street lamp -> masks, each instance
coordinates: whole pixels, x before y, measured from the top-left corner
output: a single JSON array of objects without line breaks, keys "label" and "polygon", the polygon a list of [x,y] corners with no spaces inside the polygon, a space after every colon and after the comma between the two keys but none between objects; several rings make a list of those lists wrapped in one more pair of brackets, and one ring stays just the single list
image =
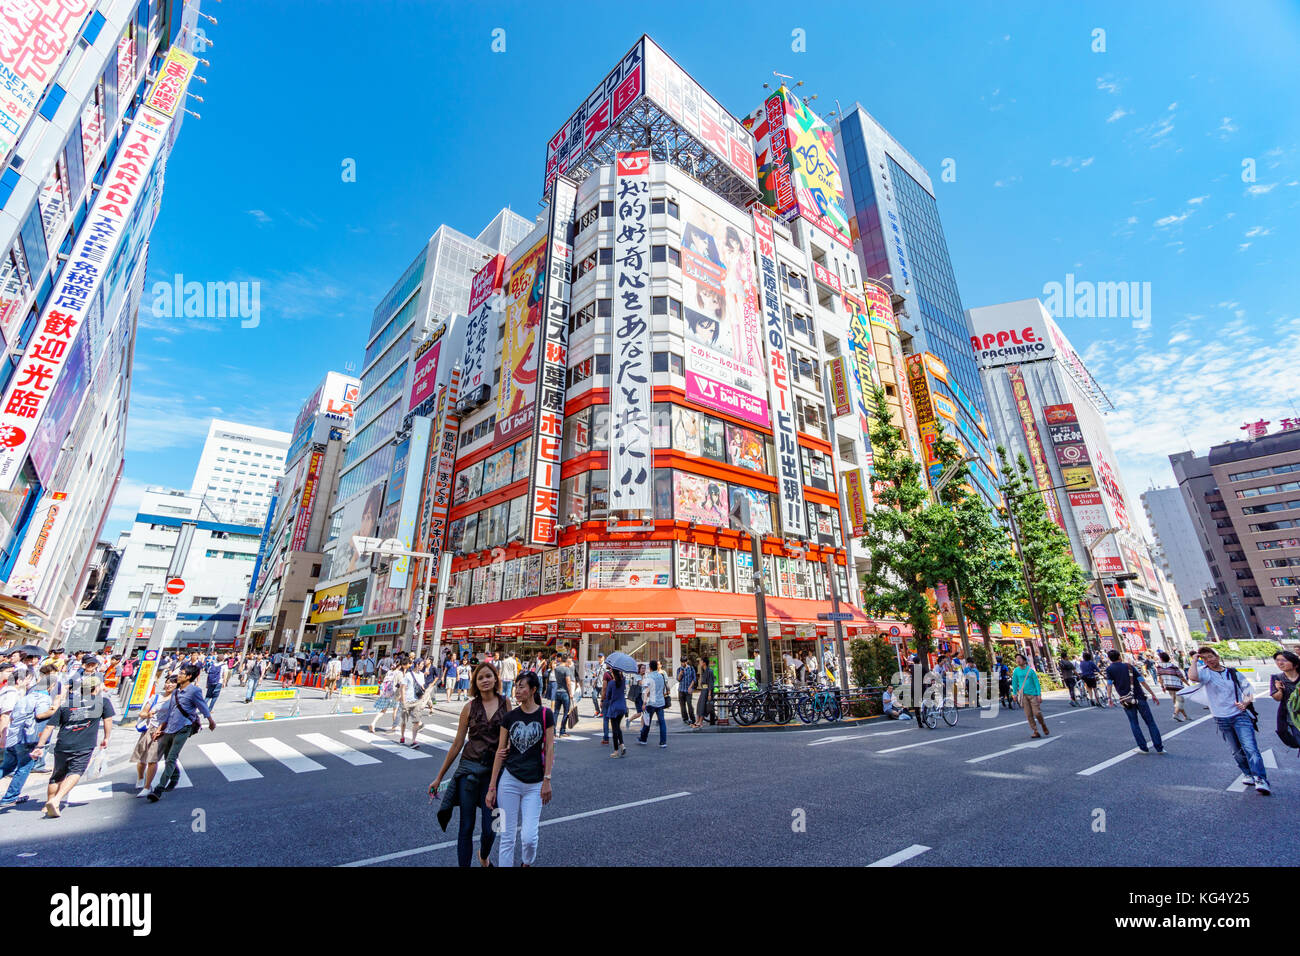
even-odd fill
[{"label": "street lamp", "polygon": [[420,558],[425,560],[425,573],[420,602],[419,618],[417,623],[418,631],[414,652],[417,657],[423,649],[424,635],[424,625],[427,618],[434,563],[441,556],[441,567],[439,572],[438,599],[433,638],[434,652],[436,657],[441,638],[441,620],[451,559],[450,552],[422,552],[405,549],[399,539],[394,538],[384,539],[353,536],[352,543],[359,556],[363,557],[371,553],[394,557]]}]

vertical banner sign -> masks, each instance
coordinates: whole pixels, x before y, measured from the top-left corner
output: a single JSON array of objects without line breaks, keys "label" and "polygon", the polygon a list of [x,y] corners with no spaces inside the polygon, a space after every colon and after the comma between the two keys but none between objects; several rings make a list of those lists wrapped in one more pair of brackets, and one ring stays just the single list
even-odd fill
[{"label": "vertical banner sign", "polygon": [[834,416],[839,417],[847,415],[852,411],[852,404],[850,398],[846,361],[844,357],[840,356],[829,361],[831,389],[831,394],[834,406]]},{"label": "vertical banner sign", "polygon": [[[424,464],[429,455],[432,426],[432,420],[425,416],[415,416],[412,421],[410,440],[409,460],[402,485],[396,534],[404,549],[412,550],[420,509]],[[389,589],[401,589],[407,587],[411,559],[407,556],[398,556],[391,567],[388,585]],[[449,404],[444,410],[444,414],[451,410]]]},{"label": "vertical banner sign", "polygon": [[[1060,469],[1072,515],[1085,546],[1098,542],[1116,523],[1108,513],[1099,481],[1073,404],[1044,405],[1043,412],[1049,439]],[[1122,573],[1126,566],[1115,536],[1108,536],[1093,548],[1092,558],[1099,573]],[[1129,567],[1135,569],[1135,559],[1130,550]]]},{"label": "vertical banner sign", "polygon": [[94,5],[90,0],[25,0],[0,4],[0,163],[7,164],[10,154],[45,90],[49,86],[83,21]]},{"label": "vertical banner sign", "polygon": [[922,460],[932,485],[944,468],[936,455],[934,446],[938,438],[938,429],[935,418],[923,354],[906,356],[906,377],[914,408],[923,451]]},{"label": "vertical banner sign", "polygon": [[413,371],[411,392],[408,410],[417,408],[434,394],[438,373],[443,334],[448,326],[444,323],[431,338],[420,346],[416,353]]},{"label": "vertical banner sign", "polygon": [[546,252],[545,287],[542,303],[542,324],[537,333],[538,357],[538,381],[531,447],[534,455],[534,466],[531,478],[525,542],[532,545],[551,545],[557,542],[556,526],[559,520],[559,489],[561,477],[561,455],[568,360],[567,344],[571,262],[572,258],[571,233],[577,189],[576,181],[558,175],[552,188]]},{"label": "vertical banner sign", "polygon": [[495,442],[498,446],[532,432],[536,410],[539,348],[538,338],[543,324],[543,302],[546,285],[545,265],[548,241],[543,237],[511,264],[508,280],[506,316],[503,335],[501,376],[497,391]]},{"label": "vertical banner sign", "polygon": [[779,298],[773,226],[763,214],[756,211],[752,213],[760,271],[759,294],[767,332],[766,339],[769,395],[774,442],[778,467],[778,485],[781,515],[781,526],[785,534],[798,538],[805,537],[806,515],[795,425],[793,401],[790,390],[784,327]]},{"label": "vertical banner sign", "polygon": [[21,469],[22,462],[62,372],[76,352],[74,345],[111,262],[154,166],[164,148],[173,116],[195,67],[195,57],[179,49],[171,49],[160,68],[157,81],[137,113],[81,231],[0,405],[0,491],[11,488]]},{"label": "vertical banner sign", "polygon": [[1025,381],[1019,366],[1012,366],[1007,373],[1013,396],[1021,421],[1035,480],[1042,493],[1049,516],[1065,531],[1063,514],[1055,492],[1050,489],[1053,483]]},{"label": "vertical banner sign", "polygon": [[36,506],[7,585],[7,593],[32,601],[36,598],[50,569],[49,555],[61,536],[71,509],[65,492],[52,492]]},{"label": "vertical banner sign", "polygon": [[608,470],[612,510],[653,510],[651,481],[652,329],[650,318],[649,150],[616,153],[614,236],[613,372],[610,413],[612,430]]},{"label": "vertical banner sign", "polygon": [[870,439],[871,391],[880,386],[880,374],[873,350],[874,346],[869,316],[865,306],[852,297],[846,295],[841,298],[849,319],[848,337],[851,371],[856,388],[861,430],[865,448],[865,464],[870,475],[874,472],[874,456]]},{"label": "vertical banner sign", "polygon": [[448,386],[440,393],[438,409],[432,434],[439,437],[437,446],[430,453],[428,471],[424,482],[423,507],[419,536],[414,549],[440,556],[445,538],[446,521],[452,498],[452,479],[456,456],[459,419],[454,410],[459,393],[459,370],[453,369]]},{"label": "vertical banner sign", "polygon": [[861,469],[854,469],[844,473],[846,485],[846,498],[849,508],[849,513],[854,536],[862,536],[865,532],[867,512],[866,493],[866,483]]},{"label": "vertical banner sign", "polygon": [[475,275],[471,284],[464,352],[461,364],[461,395],[472,396],[484,385],[491,385],[489,364],[495,355],[497,326],[496,315],[493,308],[494,296],[501,288],[505,262],[505,256],[498,254]]},{"label": "vertical banner sign", "polygon": [[319,451],[314,451],[311,456],[292,535],[290,552],[304,551],[311,523],[319,482],[324,453]]}]

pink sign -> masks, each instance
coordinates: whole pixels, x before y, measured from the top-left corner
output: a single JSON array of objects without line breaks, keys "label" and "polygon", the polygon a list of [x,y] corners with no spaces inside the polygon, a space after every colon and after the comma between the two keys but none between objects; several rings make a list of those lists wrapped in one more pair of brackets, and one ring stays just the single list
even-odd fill
[{"label": "pink sign", "polygon": [[770,427],[767,400],[691,371],[686,377],[686,396],[688,400],[714,408],[763,427]]},{"label": "pink sign", "polygon": [[411,409],[416,407],[434,394],[437,376],[438,364],[442,341],[440,340],[416,359],[415,365],[410,405]]}]

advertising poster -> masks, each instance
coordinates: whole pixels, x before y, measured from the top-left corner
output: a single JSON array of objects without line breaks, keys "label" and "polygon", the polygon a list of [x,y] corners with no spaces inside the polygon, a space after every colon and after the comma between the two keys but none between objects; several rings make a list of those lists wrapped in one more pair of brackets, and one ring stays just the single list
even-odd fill
[{"label": "advertising poster", "polygon": [[[421,495],[424,477],[429,456],[433,424],[432,419],[424,416],[415,416],[412,421],[409,443],[409,459],[398,495],[398,517],[394,536],[401,542],[404,549],[414,549],[418,521],[422,504]],[[411,557],[401,556],[392,560],[388,584],[389,589],[401,589],[407,587],[409,577]],[[434,449],[435,458],[439,452]]]},{"label": "advertising poster", "polygon": [[682,230],[682,260],[683,310],[686,323],[686,398],[766,428],[770,423],[767,401],[763,395],[763,334],[753,267],[753,242],[748,230],[728,222],[683,195],[679,201]]},{"label": "advertising poster", "polygon": [[364,613],[368,579],[362,578],[348,583],[346,593],[344,609],[344,616]]},{"label": "advertising poster", "polygon": [[611,435],[609,461],[611,507],[616,510],[652,510],[652,459],[651,424],[653,372],[652,322],[650,316],[650,185],[649,180],[650,152],[646,150],[616,154],[614,237],[614,277],[611,412]]},{"label": "advertising poster", "polygon": [[760,535],[772,535],[773,531],[770,497],[766,492],[735,485],[729,486],[731,496],[742,496],[748,498],[750,502],[750,509],[751,523],[755,532]]},{"label": "advertising poster", "polygon": [[506,257],[498,254],[474,275],[471,286],[463,356],[462,360],[461,395],[468,397],[476,396],[485,385],[491,387],[492,362],[494,358],[498,332],[497,314],[494,308],[495,295],[501,289]]},{"label": "advertising poster", "polygon": [[848,415],[852,410],[852,404],[850,398],[846,359],[842,356],[828,360],[830,374],[831,394],[835,417]]},{"label": "advertising poster", "polygon": [[759,109],[745,119],[744,124],[755,136],[761,201],[778,216],[787,219],[797,215],[804,217],[846,248],[851,246],[850,230],[833,131],[790,90],[782,85]]},{"label": "advertising poster", "polygon": [[81,336],[75,340],[69,349],[63,374],[59,379],[47,404],[45,416],[37,427],[29,454],[42,482],[48,482],[60,448],[75,419],[89,384],[90,374],[87,336]]},{"label": "advertising poster", "polygon": [[[873,469],[873,456],[870,440],[870,421],[872,394],[874,389],[880,387],[881,381],[867,307],[850,296],[842,296],[842,302],[849,317],[848,332],[849,355],[847,366],[852,379],[851,391],[859,413],[859,423],[865,447],[865,464],[870,475]],[[838,413],[839,399],[835,398]]]},{"label": "advertising poster", "polygon": [[564,591],[577,590],[585,587],[586,558],[586,543],[580,543],[557,550],[560,556],[559,571],[559,590]]},{"label": "advertising poster", "polygon": [[861,469],[854,469],[845,473],[845,485],[846,498],[853,535],[858,538],[864,534],[867,515],[866,484]]},{"label": "advertising poster", "polygon": [[668,588],[671,584],[672,545],[647,542],[591,542],[588,549],[588,587],[595,589],[649,588]]},{"label": "advertising poster", "polygon": [[557,176],[566,172],[584,159],[592,147],[602,139],[616,120],[641,98],[645,85],[645,40],[640,40],[615,66],[548,142],[544,191],[549,193]]},{"label": "advertising poster", "polygon": [[417,354],[414,365],[412,390],[408,410],[415,408],[432,396],[435,391],[441,350],[443,342],[441,334],[446,328],[445,323],[439,331],[439,337],[423,344]]},{"label": "advertising poster", "polygon": [[[1111,527],[1100,491],[1094,490],[1068,491],[1068,499],[1075,522],[1085,547],[1093,543]],[[1122,573],[1125,569],[1114,534],[1110,535],[1093,550],[1093,558],[1096,572],[1106,574]]]},{"label": "advertising poster", "polygon": [[546,282],[545,267],[547,241],[543,237],[510,268],[507,291],[506,316],[502,354],[502,371],[497,399],[496,442],[501,443],[526,434],[532,424],[537,378],[538,338],[542,322],[543,301]]},{"label": "advertising poster", "polygon": [[725,430],[728,463],[760,473],[766,473],[766,468],[764,447],[767,438],[759,432],[738,426],[727,424]]},{"label": "advertising poster", "polygon": [[752,213],[754,234],[756,238],[761,286],[761,303],[767,363],[768,392],[771,403],[771,424],[776,457],[774,473],[778,480],[782,531],[794,537],[802,538],[806,525],[802,482],[799,461],[799,449],[795,427],[795,408],[790,389],[784,322],[780,307],[774,234],[770,221],[758,210]]},{"label": "advertising poster", "polygon": [[482,492],[482,485],[484,466],[484,461],[481,460],[462,469],[456,475],[453,503],[460,504],[479,496]]},{"label": "advertising poster", "polygon": [[329,576],[334,577],[353,572],[367,565],[367,560],[357,554],[352,541],[352,536],[372,537],[378,525],[386,482],[373,486],[366,495],[355,498],[344,508],[338,537]]},{"label": "advertising poster", "polygon": [[310,527],[315,504],[324,454],[320,452],[312,452],[308,466],[293,530],[290,552],[304,551]]},{"label": "advertising poster", "polygon": [[910,391],[923,451],[923,461],[932,484],[942,472],[943,467],[936,454],[934,446],[938,438],[938,429],[931,400],[927,373],[923,355],[909,355],[906,360],[906,377]]},{"label": "advertising poster", "polygon": [[4,40],[0,45],[0,102],[0,160],[7,165],[10,153],[37,106],[47,86],[52,82],[64,56],[92,7],[86,0],[30,0],[22,3],[6,3],[2,12]]},{"label": "advertising poster", "polygon": [[[1040,489],[1050,489],[1053,484],[1044,449],[1026,384],[1019,366],[1014,366],[1008,370],[1008,379],[1021,422],[1023,432],[1029,452],[1028,456],[1036,484]],[[1065,531],[1064,517],[1055,491],[1043,490],[1042,494],[1048,515]]]},{"label": "advertising poster", "polygon": [[675,471],[673,475],[674,495],[674,519],[725,528],[729,527],[729,500],[727,484],[706,477]]},{"label": "advertising poster", "polygon": [[1103,452],[1098,448],[1096,455],[1096,471],[1098,483],[1119,527],[1128,530],[1132,530],[1124,495],[1117,470]]},{"label": "advertising poster", "polygon": [[72,509],[66,493],[57,491],[49,493],[38,502],[34,510],[7,585],[7,592],[14,596],[24,598],[35,603],[50,568],[51,556],[70,518]]},{"label": "advertising poster", "polygon": [[532,470],[523,538],[525,543],[536,546],[556,544],[559,517],[559,499],[568,359],[568,332],[573,220],[578,184],[561,175],[551,189],[548,229],[549,242],[545,259],[541,322],[536,335],[537,367],[536,408],[531,431]]}]

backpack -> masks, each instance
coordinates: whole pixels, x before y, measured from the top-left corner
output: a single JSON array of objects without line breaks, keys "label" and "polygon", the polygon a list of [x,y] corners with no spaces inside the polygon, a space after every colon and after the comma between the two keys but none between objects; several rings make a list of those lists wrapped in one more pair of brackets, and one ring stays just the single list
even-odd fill
[{"label": "backpack", "polygon": [[396,688],[395,672],[390,671],[385,677],[381,686],[381,692],[380,696],[385,697],[390,697],[395,696]]},{"label": "backpack", "polygon": [[1300,685],[1297,685],[1284,704],[1290,724],[1299,736],[1300,734]]}]

